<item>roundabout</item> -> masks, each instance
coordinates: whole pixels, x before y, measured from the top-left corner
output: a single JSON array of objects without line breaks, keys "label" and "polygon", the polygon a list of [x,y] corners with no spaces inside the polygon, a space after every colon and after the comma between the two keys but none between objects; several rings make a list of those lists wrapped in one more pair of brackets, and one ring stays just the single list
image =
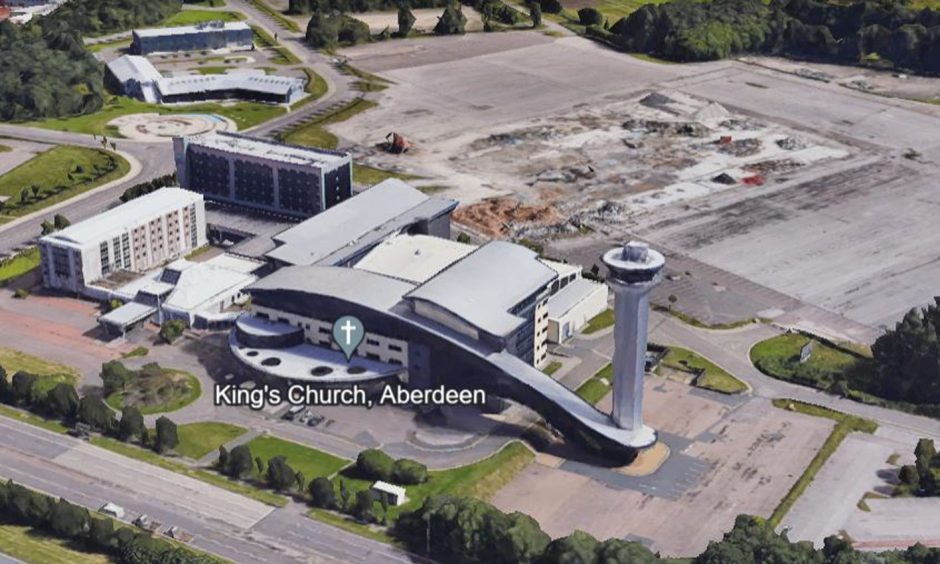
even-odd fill
[{"label": "roundabout", "polygon": [[188,136],[197,135],[214,131],[237,131],[237,126],[233,121],[227,118],[213,114],[167,114],[146,113],[120,116],[107,124],[116,128],[122,137],[135,140],[146,141],[168,141],[177,136]]}]

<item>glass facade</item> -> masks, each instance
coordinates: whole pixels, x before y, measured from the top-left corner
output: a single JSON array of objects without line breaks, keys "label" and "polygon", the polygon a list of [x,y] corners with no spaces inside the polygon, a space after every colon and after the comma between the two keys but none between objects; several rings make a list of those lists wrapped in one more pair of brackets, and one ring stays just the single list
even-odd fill
[{"label": "glass facade", "polygon": [[235,198],[241,202],[252,203],[270,207],[274,207],[274,176],[273,169],[267,165],[236,159],[234,163],[235,169]]},{"label": "glass facade", "polygon": [[223,157],[190,150],[187,161],[188,167],[189,189],[202,193],[225,197],[229,197],[229,164],[227,159]]},{"label": "glass facade", "polygon": [[321,204],[320,199],[320,176],[312,173],[285,169],[279,169],[278,173],[279,193],[279,199],[280,207],[287,210],[311,214],[312,215],[320,211]]}]

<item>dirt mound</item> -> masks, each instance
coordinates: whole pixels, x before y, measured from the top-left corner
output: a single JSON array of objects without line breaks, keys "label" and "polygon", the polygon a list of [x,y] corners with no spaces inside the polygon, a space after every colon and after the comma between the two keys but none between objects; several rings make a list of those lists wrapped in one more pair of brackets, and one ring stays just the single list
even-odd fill
[{"label": "dirt mound", "polygon": [[528,205],[512,198],[495,198],[468,206],[458,208],[454,214],[454,220],[486,235],[497,236],[510,234],[521,226],[526,225],[548,225],[559,222],[564,219],[553,205]]}]

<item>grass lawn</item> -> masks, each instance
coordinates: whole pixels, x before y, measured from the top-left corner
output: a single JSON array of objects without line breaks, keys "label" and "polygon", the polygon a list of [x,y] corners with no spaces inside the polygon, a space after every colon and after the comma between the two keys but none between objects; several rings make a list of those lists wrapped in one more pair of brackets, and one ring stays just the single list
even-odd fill
[{"label": "grass lawn", "polygon": [[[490,498],[533,460],[535,456],[522,442],[514,441],[493,455],[475,463],[447,470],[431,471],[427,483],[406,487],[407,502],[401,506],[388,508],[390,525],[401,513],[415,510],[431,495],[443,494],[470,497],[486,500]],[[341,515],[319,509],[315,509],[308,515],[359,534],[385,542],[391,541],[388,537]],[[349,490],[351,499],[355,498],[355,492],[369,488],[372,482],[355,477],[355,468],[351,465],[333,480],[339,492],[338,481],[342,480]],[[382,509],[377,502],[376,513],[381,516]]]},{"label": "grass lawn", "polygon": [[325,129],[327,125],[344,121],[377,105],[376,102],[363,99],[357,99],[333,112],[329,112],[303,124],[284,135],[281,141],[297,145],[318,147],[332,149],[336,148],[338,141],[337,137]]},{"label": "grass lawn", "polygon": [[543,369],[543,372],[548,375],[552,375],[556,372],[563,366],[561,362],[553,361]]},{"label": "grass lawn", "polygon": [[0,145],[0,153],[9,152],[13,150],[8,146],[4,145]]},{"label": "grass lawn", "polygon": [[0,524],[0,553],[10,556],[28,564],[104,564],[116,561],[105,555],[75,550],[67,541],[50,536],[40,531],[26,526],[7,524]]},{"label": "grass lawn", "polygon": [[[651,304],[652,309],[659,312],[668,314],[691,326],[707,329],[720,330],[732,329],[748,325],[754,323],[755,319],[751,318],[743,319],[731,322],[710,324],[702,321],[675,308],[655,304]],[[764,321],[759,318],[758,321]]]},{"label": "grass lawn", "polygon": [[614,313],[611,309],[607,309],[594,317],[585,325],[582,331],[585,334],[592,334],[609,327],[613,326],[615,320]]},{"label": "grass lawn", "polygon": [[218,422],[202,422],[178,425],[179,444],[175,449],[177,453],[190,459],[197,460],[216,450],[220,447],[247,432],[245,428],[230,424]]},{"label": "grass lawn", "polygon": [[236,68],[237,67],[231,66],[219,65],[221,66],[200,66],[190,69],[191,70],[203,75],[225,74],[229,70]]},{"label": "grass lawn", "polygon": [[747,385],[729,373],[703,357],[692,351],[679,347],[670,346],[662,361],[662,365],[680,370],[704,371],[700,377],[696,380],[695,385],[699,387],[727,394],[741,393],[747,390]]},{"label": "grass lawn", "polygon": [[305,91],[310,94],[312,99],[318,99],[324,96],[328,90],[328,85],[325,79],[310,69],[304,68],[301,70],[306,74],[308,81],[305,87]]},{"label": "grass lawn", "polygon": [[[837,376],[845,375],[865,361],[860,357],[838,349],[799,333],[786,333],[758,343],[750,350],[750,360],[758,369],[773,377],[827,390]],[[810,358],[804,363],[799,363],[800,351],[811,340],[814,344]]]},{"label": "grass lawn", "polygon": [[290,50],[283,46],[277,46],[269,48],[269,50],[273,55],[269,59],[271,63],[279,65],[293,65],[300,64],[301,60],[293,54]]},{"label": "grass lawn", "polygon": [[149,349],[143,346],[139,346],[134,349],[126,353],[122,354],[121,358],[126,359],[139,357],[143,357],[149,354]]},{"label": "grass lawn", "polygon": [[163,27],[187,26],[199,23],[218,20],[228,22],[244,20],[245,16],[243,14],[236,12],[190,9],[185,9],[178,12],[160,24]]},{"label": "grass lawn", "polygon": [[144,415],[176,411],[198,399],[202,391],[198,378],[188,372],[167,368],[162,368],[157,365],[148,365],[137,371],[137,377],[128,383],[124,391],[114,393],[106,398],[107,404],[119,412],[125,405],[135,405]]},{"label": "grass lawn", "polygon": [[218,114],[232,119],[237,125],[239,130],[244,130],[285,113],[284,108],[274,105],[253,102],[215,103],[198,103],[171,107],[157,104],[150,104],[122,96],[113,96],[108,100],[103,109],[92,114],[30,122],[23,124],[29,126],[57,130],[119,137],[117,130],[107,125],[113,119],[126,115],[141,113],[176,114],[209,113]]},{"label": "grass lawn", "polygon": [[47,392],[60,383],[76,384],[80,376],[76,369],[62,364],[46,360],[12,349],[0,347],[0,366],[6,371],[8,379],[12,379],[13,375],[19,371],[29,372],[40,377],[36,385],[41,394]]},{"label": "grass lawn", "polygon": [[[9,197],[2,209],[7,216],[22,216],[68,199],[76,195],[125,176],[130,171],[130,165],[124,158],[115,153],[99,149],[61,145],[40,154],[0,176],[0,195]],[[23,201],[20,196],[23,189],[30,189],[27,199]],[[39,186],[39,196],[32,194],[31,186]]]},{"label": "grass lawn", "polygon": [[329,477],[350,463],[349,461],[301,444],[270,436],[260,436],[247,443],[253,457],[259,457],[266,461],[279,455],[285,456],[289,465],[296,471],[302,472],[308,482],[317,477]]},{"label": "grass lawn", "polygon": [[270,16],[282,28],[295,32],[300,32],[301,30],[297,23],[285,17],[279,12],[262,0],[248,0],[251,5]]},{"label": "grass lawn", "polygon": [[353,178],[355,183],[370,186],[378,183],[387,179],[392,178],[403,180],[410,180],[415,178],[414,176],[363,165],[358,165],[353,163]]},{"label": "grass lawn", "polygon": [[776,399],[772,401],[775,407],[813,416],[829,418],[837,422],[833,430],[807,468],[780,503],[774,511],[769,520],[774,527],[778,526],[787,513],[810,484],[832,454],[834,454],[845,437],[852,432],[862,432],[872,434],[877,430],[878,425],[873,421],[846,414],[820,406],[789,399]]},{"label": "grass lawn", "polygon": [[6,259],[0,261],[0,286],[8,281],[19,277],[39,267],[40,261],[40,252],[38,247],[33,247]]},{"label": "grass lawn", "polygon": [[0,416],[11,418],[33,425],[58,434],[65,434],[68,429],[58,421],[54,420],[49,420],[25,411],[21,411],[8,406],[0,404]]},{"label": "grass lawn", "polygon": [[104,41],[89,45],[86,46],[87,50],[92,53],[98,52],[108,48],[115,47],[119,48],[124,47],[129,47],[131,43],[131,39],[127,38],[122,39],[117,39],[109,41]]},{"label": "grass lawn", "polygon": [[267,32],[263,29],[255,25],[250,25],[251,28],[254,34],[254,41],[257,47],[263,48],[266,47],[271,47],[277,44],[277,41]]},{"label": "grass lawn", "polygon": [[95,436],[90,439],[90,443],[95,446],[109,450],[113,452],[187,476],[276,507],[284,507],[287,503],[287,498],[266,490],[258,488],[246,483],[233,481],[219,474],[206,470],[193,468],[157,454],[153,451],[107,437]]},{"label": "grass lawn", "polygon": [[610,392],[612,388],[613,370],[612,364],[607,364],[591,378],[583,383],[577,388],[576,393],[586,401],[593,405],[597,404],[600,400]]}]

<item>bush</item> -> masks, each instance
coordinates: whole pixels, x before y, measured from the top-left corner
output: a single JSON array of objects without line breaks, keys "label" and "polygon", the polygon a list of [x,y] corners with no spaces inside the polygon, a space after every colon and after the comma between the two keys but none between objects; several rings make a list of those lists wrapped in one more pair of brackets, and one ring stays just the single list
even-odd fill
[{"label": "bush", "polygon": [[356,468],[360,475],[367,479],[388,481],[391,480],[394,465],[394,461],[389,455],[378,449],[368,449],[363,451],[358,455],[356,463]]},{"label": "bush", "polygon": [[578,10],[579,23],[586,26],[597,25],[601,25],[604,20],[603,16],[596,8],[586,7]]},{"label": "bush", "polygon": [[391,474],[392,481],[397,484],[404,485],[414,485],[423,483],[428,480],[428,470],[426,466],[410,459],[399,459],[394,462]]},{"label": "bush", "polygon": [[557,14],[562,12],[563,7],[559,0],[540,0],[540,4],[542,12],[548,13]]},{"label": "bush", "polygon": [[440,35],[447,35],[464,34],[465,30],[466,18],[462,12],[459,4],[451,4],[446,7],[434,29],[434,33]]},{"label": "bush", "polygon": [[337,507],[336,494],[332,482],[328,479],[324,477],[318,477],[310,482],[309,487],[309,493],[311,497],[312,503],[315,507],[327,509],[334,509]]},{"label": "bush", "polygon": [[19,299],[25,299],[30,296],[30,291],[24,288],[18,288],[14,293],[14,298]]},{"label": "bush", "polygon": [[181,320],[173,319],[164,322],[160,327],[159,336],[166,344],[171,344],[181,337],[185,329],[185,323]]}]

